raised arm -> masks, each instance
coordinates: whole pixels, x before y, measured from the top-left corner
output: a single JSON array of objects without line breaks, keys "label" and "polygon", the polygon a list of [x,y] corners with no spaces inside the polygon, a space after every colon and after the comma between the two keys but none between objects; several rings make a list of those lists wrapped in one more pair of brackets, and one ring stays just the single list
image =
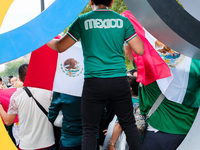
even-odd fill
[{"label": "raised arm", "polygon": [[69,35],[65,35],[63,38],[59,39],[54,39],[47,43],[48,46],[52,49],[60,53],[63,52],[69,48],[74,44],[75,44],[75,42]]},{"label": "raised arm", "polygon": [[134,38],[127,42],[131,48],[135,53],[139,55],[143,55],[144,51],[144,46],[142,40],[138,37],[140,36],[138,36],[134,37]]},{"label": "raised arm", "polygon": [[124,43],[124,46],[125,54],[131,63],[133,62],[133,56],[131,47],[129,45],[125,45]]}]

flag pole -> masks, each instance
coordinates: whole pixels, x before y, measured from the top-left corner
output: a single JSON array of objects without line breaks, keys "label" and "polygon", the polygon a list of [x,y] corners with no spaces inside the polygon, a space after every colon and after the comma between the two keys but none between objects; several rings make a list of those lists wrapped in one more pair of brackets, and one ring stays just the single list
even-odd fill
[{"label": "flag pole", "polygon": [[44,0],[41,0],[41,12],[45,9],[44,2]]}]

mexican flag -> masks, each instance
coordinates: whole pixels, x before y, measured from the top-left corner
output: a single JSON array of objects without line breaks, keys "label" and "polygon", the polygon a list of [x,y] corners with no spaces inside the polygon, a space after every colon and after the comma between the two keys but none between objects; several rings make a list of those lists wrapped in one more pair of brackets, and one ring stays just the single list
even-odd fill
[{"label": "mexican flag", "polygon": [[[143,83],[145,85],[152,83],[152,82],[147,83],[143,82],[141,78],[146,78],[145,75],[150,76],[161,76],[152,80],[157,82],[160,89],[167,99],[172,101],[192,107],[199,108],[200,102],[200,60],[193,59],[183,55],[173,50],[166,46],[155,38],[149,32],[144,29],[131,13],[130,11],[125,11],[122,15],[127,16],[134,26],[138,35],[143,42],[145,47],[150,43],[153,48],[149,48],[145,49],[145,53],[150,51],[151,55],[153,51],[157,53],[162,60],[166,64],[168,69],[164,68],[160,68],[159,65],[152,64],[150,71],[148,64],[152,62],[154,58],[154,56],[149,57],[144,54],[141,59],[146,59],[146,61],[138,61],[138,56],[132,52],[134,57],[134,61],[136,61],[137,68],[140,69],[138,66],[144,66],[143,68],[146,72],[145,74],[141,74],[141,76],[138,76],[138,81]],[[165,77],[159,72],[164,72],[164,74],[169,71],[170,68],[171,76],[168,76],[169,74]],[[160,71],[154,71],[153,65],[157,69]]]},{"label": "mexican flag", "polygon": [[[166,46],[160,47],[156,44],[155,43],[154,47],[158,52],[160,56],[166,63],[170,69],[171,72],[173,77],[172,80],[169,78],[165,78],[157,80],[158,85],[160,89],[167,99],[171,100],[175,102],[199,109],[200,103],[200,60],[193,59],[177,52],[169,48],[168,47],[169,51],[163,53],[163,48],[164,50]],[[155,41],[155,38],[149,34],[149,36],[147,36],[149,41]]]},{"label": "mexican flag", "polygon": [[121,14],[126,17],[130,20],[134,27],[137,34],[143,42],[144,44],[144,49],[145,51],[143,55],[141,56],[136,54],[132,51],[133,56],[134,58],[134,62],[136,63],[138,75],[137,78],[137,82],[140,82],[144,84],[145,85],[147,85],[159,79],[169,77],[171,76],[171,73],[169,68],[165,62],[162,59],[152,45],[148,40],[145,35],[145,30],[143,27],[136,19],[132,14],[130,11],[125,11]]},{"label": "mexican flag", "polygon": [[84,69],[83,58],[82,47],[80,42],[76,42],[74,45],[64,52],[60,53],[57,52],[53,50],[46,45],[43,46],[36,50],[32,52],[30,60],[29,65],[24,84],[24,86],[35,87],[50,90],[57,92],[71,95],[80,97],[82,95],[82,91],[84,78]]}]

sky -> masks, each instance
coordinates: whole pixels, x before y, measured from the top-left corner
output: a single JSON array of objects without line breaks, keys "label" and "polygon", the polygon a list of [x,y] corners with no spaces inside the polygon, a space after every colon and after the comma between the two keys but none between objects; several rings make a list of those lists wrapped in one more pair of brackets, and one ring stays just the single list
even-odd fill
[{"label": "sky", "polygon": [[[28,22],[33,19],[38,15],[41,13],[41,0],[14,0],[7,13],[4,19],[0,29],[0,34],[7,32],[16,28]],[[44,0],[45,4],[45,9],[46,9],[56,0]],[[5,65],[6,64],[1,64],[0,67],[0,71],[2,71],[4,69]]]},{"label": "sky", "polygon": [[[0,29],[0,34],[11,30],[16,28],[28,22],[34,18],[41,13],[41,0],[14,0],[7,13],[3,21],[2,25]],[[53,0],[45,0],[45,10],[49,6],[55,1]]]}]

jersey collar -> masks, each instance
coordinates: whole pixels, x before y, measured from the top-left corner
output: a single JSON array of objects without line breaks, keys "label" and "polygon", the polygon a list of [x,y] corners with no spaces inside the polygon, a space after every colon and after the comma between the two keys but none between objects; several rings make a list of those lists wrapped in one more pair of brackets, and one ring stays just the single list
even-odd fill
[{"label": "jersey collar", "polygon": [[109,9],[95,9],[97,10],[93,10],[96,11],[112,11]]}]

